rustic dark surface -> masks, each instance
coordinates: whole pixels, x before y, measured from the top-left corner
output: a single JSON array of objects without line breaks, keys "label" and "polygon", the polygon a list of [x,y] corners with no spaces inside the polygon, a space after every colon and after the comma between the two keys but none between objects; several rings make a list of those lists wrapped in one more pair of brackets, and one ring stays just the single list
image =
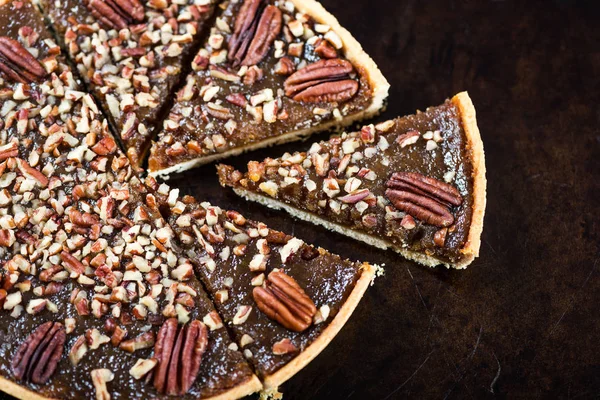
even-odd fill
[{"label": "rustic dark surface", "polygon": [[[375,249],[253,203],[248,203],[218,186],[213,164],[173,178],[172,184],[197,197],[242,211],[249,216],[353,259],[386,264],[386,273],[367,293],[347,325],[322,354],[282,387],[286,399],[352,399],[525,397],[530,398],[597,398],[600,394],[600,182],[600,4],[596,1],[483,1],[415,0],[345,1],[323,0],[323,4],[349,29],[378,64],[391,85],[388,108],[378,121],[437,105],[461,90],[468,90],[475,104],[486,154],[488,199],[480,257],[465,271],[425,268],[387,252]],[[298,143],[255,152],[227,162],[242,168],[247,161],[310,147],[308,143]]]},{"label": "rustic dark surface", "polygon": [[[387,110],[377,122],[438,104],[459,91],[468,90],[475,104],[486,154],[488,199],[480,257],[465,271],[429,269],[404,260],[390,252],[381,251],[241,199],[219,186],[213,164],[173,177],[171,184],[198,198],[242,211],[246,215],[350,258],[385,264],[386,272],[367,293],[347,325],[322,354],[281,388],[286,400],[301,399],[492,398],[597,398],[600,394],[600,232],[600,4],[596,1],[413,0],[345,1],[323,0],[324,5],[351,31],[377,63],[392,85]],[[255,152],[227,162],[242,168],[247,161],[310,147],[305,142]],[[326,139],[326,133],[312,138]]]}]

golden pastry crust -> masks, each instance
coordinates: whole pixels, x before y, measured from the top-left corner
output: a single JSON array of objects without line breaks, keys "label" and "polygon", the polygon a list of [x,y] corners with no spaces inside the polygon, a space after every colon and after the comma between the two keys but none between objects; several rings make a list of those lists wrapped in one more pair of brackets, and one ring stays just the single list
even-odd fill
[{"label": "golden pastry crust", "polygon": [[229,400],[238,399],[259,391],[264,387],[261,382],[255,375],[251,375],[253,376],[247,381],[223,393],[211,397],[204,400]]},{"label": "golden pastry crust", "polygon": [[0,376],[0,390],[16,398],[23,400],[37,400],[52,399],[54,398],[44,396],[14,382],[6,378]]},{"label": "golden pastry crust", "polygon": [[308,364],[311,361],[324,349],[338,333],[347,321],[355,309],[363,295],[373,280],[375,276],[376,267],[365,262],[361,267],[362,273],[355,286],[335,317],[314,342],[313,342],[301,353],[283,367],[274,373],[264,377],[263,382],[265,390],[274,389],[289,379]]},{"label": "golden pastry crust", "polygon": [[460,250],[466,257],[460,262],[451,266],[455,268],[464,268],[472,262],[479,254],[485,209],[486,205],[486,177],[485,158],[483,146],[476,118],[476,112],[472,101],[467,92],[462,92],[452,97],[452,102],[459,108],[464,131],[467,139],[467,150],[470,156],[473,172],[473,207],[472,218],[468,238],[464,248]]}]

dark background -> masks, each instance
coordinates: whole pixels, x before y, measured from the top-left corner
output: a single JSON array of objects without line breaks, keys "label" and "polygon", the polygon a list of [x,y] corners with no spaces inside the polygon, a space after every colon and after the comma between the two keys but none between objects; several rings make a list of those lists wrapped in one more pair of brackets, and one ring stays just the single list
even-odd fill
[{"label": "dark background", "polygon": [[[468,90],[474,102],[486,154],[488,199],[480,257],[466,270],[430,269],[404,260],[392,252],[379,250],[253,203],[248,203],[218,185],[213,164],[173,177],[171,183],[200,198],[242,211],[246,215],[350,258],[385,264],[386,272],[366,294],[349,322],[323,353],[281,388],[285,400],[310,398],[323,399],[468,398],[598,398],[600,394],[600,127],[600,1],[384,0],[375,1],[323,0],[323,5],[349,29],[378,64],[391,85],[387,111],[375,120],[381,121],[438,104],[460,91]],[[251,153],[227,162],[242,168],[247,161],[310,147],[310,143],[297,143]],[[327,139],[327,133],[312,138]]]},{"label": "dark background", "polygon": [[[385,264],[386,273],[371,287],[345,327],[319,357],[281,387],[285,400],[312,398],[319,399],[473,398],[599,398],[600,389],[600,131],[600,1],[406,0],[322,0],[323,4],[350,30],[380,67],[392,86],[387,110],[377,122],[438,104],[460,91],[468,90],[475,104],[486,155],[488,199],[480,257],[466,270],[430,269],[404,260],[394,253],[378,250],[253,203],[247,203],[219,185],[213,164],[173,177],[171,184],[200,199],[242,211],[246,215],[349,258]],[[251,153],[226,162],[242,168],[247,161],[310,147],[309,143],[297,143]],[[325,140],[327,133],[312,137]]]}]

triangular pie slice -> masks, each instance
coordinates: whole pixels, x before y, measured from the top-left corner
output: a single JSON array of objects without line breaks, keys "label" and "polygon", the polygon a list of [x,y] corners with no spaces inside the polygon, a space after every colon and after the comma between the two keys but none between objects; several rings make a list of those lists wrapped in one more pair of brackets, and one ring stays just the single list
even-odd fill
[{"label": "triangular pie slice", "polygon": [[408,258],[430,266],[441,264],[456,268],[464,268],[478,255],[486,198],[486,185],[483,147],[476,121],[475,109],[467,93],[463,92],[441,105],[413,115],[363,127],[360,132],[346,133],[323,142],[313,144],[307,152],[287,153],[280,158],[248,163],[248,172],[242,173],[222,164],[218,169],[221,185],[232,187],[239,195],[273,208],[284,209],[292,215],[381,248],[392,248]]},{"label": "triangular pie slice", "polygon": [[348,261],[321,248],[315,248],[299,239],[272,229],[262,223],[247,219],[236,211],[227,211],[206,203],[198,203],[191,196],[179,197],[179,189],[171,189],[165,184],[151,184],[164,204],[161,209],[175,231],[184,252],[196,265],[198,274],[214,301],[217,309],[234,335],[241,351],[251,363],[266,389],[274,389],[301,369],[325,348],[346,322],[375,276],[377,267],[366,263]]},{"label": "triangular pie slice", "polygon": [[[261,386],[242,354],[233,346],[226,329],[210,329],[203,321],[217,321],[219,317],[193,272],[192,264],[174,245],[174,233],[161,217],[156,199],[137,177],[126,156],[120,151],[92,97],[82,91],[43,22],[42,16],[28,1],[5,2],[0,8],[0,322],[3,337],[0,361],[0,389],[21,398],[109,398],[110,394],[125,398],[164,398],[163,393],[188,393],[187,398],[239,397],[258,390]],[[170,367],[167,361],[175,357],[191,356],[188,369]],[[196,346],[165,346],[179,337]],[[172,388],[164,385],[165,373],[175,377]]]},{"label": "triangular pie slice", "polygon": [[315,0],[276,1],[272,0],[241,0],[224,2],[205,44],[192,63],[193,72],[178,93],[175,104],[163,125],[163,129],[152,148],[148,166],[151,174],[164,176],[215,160],[250,150],[296,139],[314,132],[347,125],[355,121],[373,116],[381,111],[389,85],[373,61],[362,49],[359,43]]},{"label": "triangular pie slice", "polygon": [[183,64],[187,65],[193,56],[190,52],[203,29],[205,22],[213,13],[214,3],[209,0],[158,1],[121,0],[39,0],[58,36],[88,87],[97,98],[124,145],[128,156],[136,166],[141,164],[148,149],[152,138],[174,89],[181,78]]}]

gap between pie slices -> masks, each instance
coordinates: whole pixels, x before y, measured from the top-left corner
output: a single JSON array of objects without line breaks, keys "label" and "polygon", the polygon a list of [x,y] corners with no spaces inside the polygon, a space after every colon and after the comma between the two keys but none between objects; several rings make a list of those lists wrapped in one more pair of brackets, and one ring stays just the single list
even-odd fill
[{"label": "gap between pie slices", "polygon": [[163,129],[153,144],[149,161],[149,173],[154,176],[168,177],[170,173],[180,172],[201,164],[262,147],[298,139],[316,132],[348,125],[353,122],[376,115],[381,111],[388,93],[389,85],[373,61],[345,28],[315,0],[244,0],[225,2],[204,46],[198,53],[192,63],[193,71],[177,94],[176,102],[163,124]]},{"label": "gap between pie slices", "polygon": [[207,20],[213,15],[215,0],[187,0],[174,2],[161,0],[146,1],[134,0],[38,0],[58,36],[61,44],[83,78],[87,86],[99,101],[112,126],[124,145],[127,155],[135,166],[140,166],[144,159],[153,136],[167,108],[184,70],[181,66],[188,64]]},{"label": "gap between pie slices", "polygon": [[463,92],[441,105],[413,115],[363,127],[361,131],[334,136],[328,141],[313,144],[308,152],[287,153],[279,158],[248,162],[248,171],[243,173],[225,165],[217,166],[221,185],[230,187],[241,196],[272,208],[283,209],[292,215],[380,248],[391,248],[408,258],[429,266],[441,264],[456,268],[465,268],[478,256],[486,198],[486,187],[484,153],[476,121],[475,109],[467,93]]},{"label": "gap between pie slices", "polygon": [[[200,282],[196,279],[191,262],[174,246],[173,231],[160,216],[155,197],[136,175],[126,156],[120,151],[92,97],[82,91],[43,22],[42,16],[28,1],[5,2],[0,8],[0,21],[13,21],[0,25],[0,218],[0,302],[1,306],[0,389],[20,398],[93,397],[107,399],[118,387],[124,397],[160,397],[157,392],[182,393],[190,388],[185,398],[237,398],[258,391],[262,386],[243,356],[233,345],[226,329],[208,329],[204,321],[220,319]],[[176,359],[190,359],[189,368],[151,359]],[[153,368],[155,377],[146,383],[143,376]],[[175,377],[165,385],[164,372]],[[179,342],[179,347],[164,345]]]},{"label": "gap between pie slices", "polygon": [[[3,338],[0,348],[0,389],[20,398],[91,397],[107,399],[117,388],[128,397],[163,397],[156,393],[178,394],[185,398],[239,398],[263,388],[239,349],[247,340],[237,336],[238,345],[230,341],[229,331],[212,305],[219,293],[209,290],[211,301],[193,272],[192,261],[180,252],[177,236],[158,211],[164,198],[159,188],[145,186],[136,175],[135,169],[119,148],[91,95],[82,91],[37,11],[29,2],[5,2],[0,8],[0,20],[16,21],[0,26],[0,215],[0,261],[2,266],[0,297]],[[264,387],[273,388],[294,374],[321,351],[347,320],[374,276],[374,268],[366,264],[352,263],[289,238],[294,247],[279,243],[291,260],[284,270],[299,282],[292,285],[297,292],[313,293],[312,288],[297,275],[298,271],[323,256],[337,261],[336,265],[347,270],[347,280],[338,284],[343,289],[327,302],[320,298],[310,299],[320,307],[307,311],[312,318],[303,322],[304,334],[289,335],[292,340],[268,345],[277,352],[269,357],[272,364],[263,376]],[[273,331],[288,332],[277,324],[298,328],[280,320],[271,321],[263,318]],[[297,259],[296,249],[309,249],[311,260]],[[267,283],[270,293],[278,288]],[[289,347],[296,343],[298,354]],[[175,201],[173,213],[181,206]],[[170,190],[166,205],[173,199]],[[265,338],[254,337],[258,344]]]},{"label": "gap between pie slices", "polygon": [[271,229],[265,224],[247,219],[237,211],[221,209],[206,202],[200,203],[190,196],[179,196],[179,189],[171,189],[164,183],[160,185],[151,178],[147,178],[147,185],[155,189],[162,214],[173,228],[184,253],[194,262],[198,275],[215,302],[215,306],[233,333],[236,341],[267,389],[274,389],[295,374],[321,352],[345,324],[375,276],[378,267],[365,263],[348,261],[321,248],[316,248],[295,237]]}]

